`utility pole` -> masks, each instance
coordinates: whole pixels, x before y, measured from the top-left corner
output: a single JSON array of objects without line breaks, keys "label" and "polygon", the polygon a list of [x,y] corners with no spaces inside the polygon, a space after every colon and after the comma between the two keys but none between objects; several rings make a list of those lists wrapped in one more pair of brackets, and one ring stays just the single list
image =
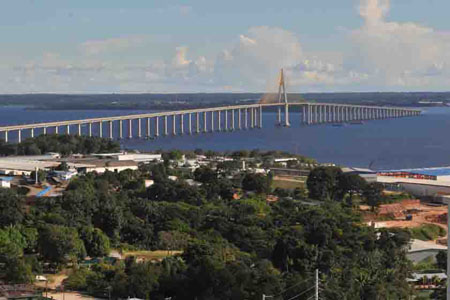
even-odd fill
[{"label": "utility pole", "polygon": [[317,268],[315,271],[315,300],[319,300],[319,271]]}]

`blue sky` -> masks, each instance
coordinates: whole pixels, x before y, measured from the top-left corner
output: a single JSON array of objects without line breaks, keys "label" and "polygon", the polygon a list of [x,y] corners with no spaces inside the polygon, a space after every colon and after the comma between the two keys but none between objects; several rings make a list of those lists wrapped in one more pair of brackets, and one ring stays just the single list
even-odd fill
[{"label": "blue sky", "polygon": [[1,0],[0,5],[0,93],[56,92],[60,93],[145,92],[262,92],[275,90],[277,71],[282,67],[286,69],[289,90],[298,92],[447,90],[450,79],[450,24],[446,23],[450,4],[449,0],[345,0],[225,1],[197,0],[191,1],[93,0]]}]

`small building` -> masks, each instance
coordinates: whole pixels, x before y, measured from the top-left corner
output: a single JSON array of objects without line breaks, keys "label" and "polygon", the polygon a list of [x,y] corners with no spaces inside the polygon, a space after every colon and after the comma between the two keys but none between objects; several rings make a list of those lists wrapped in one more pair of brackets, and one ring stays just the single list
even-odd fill
[{"label": "small building", "polygon": [[10,188],[11,186],[11,182],[13,178],[14,177],[0,177],[0,188]]},{"label": "small building", "polygon": [[145,181],[144,179],[144,184],[146,188],[147,188],[153,185],[154,184],[154,180],[146,179]]}]

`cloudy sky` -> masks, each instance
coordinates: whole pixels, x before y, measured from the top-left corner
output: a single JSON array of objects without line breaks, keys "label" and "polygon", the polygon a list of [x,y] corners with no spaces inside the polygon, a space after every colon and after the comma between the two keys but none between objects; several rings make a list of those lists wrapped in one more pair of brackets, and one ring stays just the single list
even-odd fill
[{"label": "cloudy sky", "polygon": [[277,72],[281,67],[286,70],[289,91],[302,92],[365,91],[447,91],[450,81],[450,24],[448,20],[450,1],[446,0],[248,0],[193,0],[187,1],[157,0],[0,0],[0,93],[21,93],[50,92],[54,93],[167,92],[260,92],[275,91]]}]

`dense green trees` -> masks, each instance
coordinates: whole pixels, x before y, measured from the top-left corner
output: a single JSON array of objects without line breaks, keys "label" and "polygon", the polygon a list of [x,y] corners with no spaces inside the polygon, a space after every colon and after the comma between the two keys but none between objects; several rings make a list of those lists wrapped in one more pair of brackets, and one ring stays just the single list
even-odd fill
[{"label": "dense green trees", "polygon": [[[239,299],[262,299],[262,294],[271,295],[278,300],[293,297],[308,288],[315,269],[319,268],[323,285],[323,295],[328,299],[403,299],[411,295],[406,280],[411,267],[406,257],[406,246],[409,240],[409,233],[402,230],[378,230],[365,226],[360,216],[345,199],[363,195],[368,187],[357,176],[343,174],[336,168],[314,170],[308,181],[309,195],[317,200],[315,206],[304,205],[305,193],[277,190],[281,200],[267,204],[265,194],[270,192],[270,176],[242,173],[228,179],[229,172],[203,167],[193,173],[200,186],[190,186],[181,180],[171,181],[166,178],[173,171],[162,164],[155,164],[138,170],[119,173],[89,174],[73,180],[61,197],[37,199],[34,205],[25,209],[22,199],[13,191],[0,190],[0,206],[8,212],[0,211],[0,268],[14,262],[9,269],[0,269],[7,282],[26,282],[43,266],[59,267],[69,262],[79,262],[87,255],[100,258],[100,262],[88,269],[76,264],[65,285],[69,289],[81,290],[98,297],[124,298],[133,297],[156,299]],[[109,263],[101,258],[112,249],[138,249],[181,250],[182,254],[152,262],[138,262],[133,258]],[[145,190],[142,180],[152,177],[156,183]],[[241,199],[232,196],[238,189]],[[253,193],[241,193],[240,187]],[[305,293],[305,300],[312,295]]]},{"label": "dense green trees", "polygon": [[22,222],[23,218],[23,209],[24,199],[20,196],[13,190],[0,188],[0,228],[3,227],[18,224]]},{"label": "dense green trees", "polygon": [[81,154],[95,153],[116,152],[120,150],[120,146],[118,142],[112,141],[108,139],[104,139],[97,137],[92,137],[73,135],[58,135],[41,135],[34,138],[29,138],[18,144],[8,144],[1,140],[0,141],[0,155],[38,155],[50,152],[55,152],[64,155],[68,155],[74,153],[83,153]]}]

